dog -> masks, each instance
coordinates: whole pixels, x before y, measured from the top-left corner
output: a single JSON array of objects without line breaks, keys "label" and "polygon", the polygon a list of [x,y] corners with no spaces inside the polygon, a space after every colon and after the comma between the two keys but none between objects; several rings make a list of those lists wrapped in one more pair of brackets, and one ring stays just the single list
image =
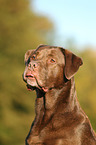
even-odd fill
[{"label": "dog", "polygon": [[25,70],[23,74],[23,80],[26,82],[28,90],[36,90],[37,97],[36,100],[35,109],[36,115],[31,127],[30,131],[26,139],[26,145],[96,145],[96,135],[93,129],[87,116],[83,111],[80,106],[77,99],[75,85],[74,76],[78,70],[81,65],[83,64],[82,59],[71,52],[61,47],[52,46],[44,45],[40,45],[37,49],[33,50],[28,50],[25,54],[25,66],[26,64]]}]

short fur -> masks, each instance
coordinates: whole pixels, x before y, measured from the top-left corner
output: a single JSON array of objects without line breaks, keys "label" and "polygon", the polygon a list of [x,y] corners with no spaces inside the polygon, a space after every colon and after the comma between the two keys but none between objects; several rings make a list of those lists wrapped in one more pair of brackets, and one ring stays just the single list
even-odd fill
[{"label": "short fur", "polygon": [[77,71],[78,71],[79,67],[83,64],[82,59],[71,52],[63,48],[59,47],[49,46],[45,45],[41,45],[35,50],[30,50],[26,52],[25,57],[25,61],[26,67],[23,76],[24,81],[28,84],[27,85],[28,89],[31,90],[35,89],[37,94],[36,102],[35,107],[36,115],[31,127],[30,131],[26,139],[26,145],[81,145],[96,145],[96,136],[92,128],[89,120],[87,116],[83,111],[80,106],[77,99],[75,85],[74,76]]}]

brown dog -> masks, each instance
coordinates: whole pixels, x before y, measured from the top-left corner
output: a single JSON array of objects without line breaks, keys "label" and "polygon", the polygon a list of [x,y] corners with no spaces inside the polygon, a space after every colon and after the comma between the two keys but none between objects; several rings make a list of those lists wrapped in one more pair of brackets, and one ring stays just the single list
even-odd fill
[{"label": "brown dog", "polygon": [[69,51],[60,47],[49,46],[45,45],[41,45],[35,50],[30,50],[26,52],[25,57],[25,61],[26,67],[23,76],[24,81],[28,84],[27,85],[28,89],[32,90],[35,89],[37,93],[36,104],[36,116],[28,136],[26,140],[26,144],[29,145],[84,145],[96,145],[96,137],[88,118],[79,105],[76,94],[74,78],[74,75],[82,64],[82,60],[78,57]]}]

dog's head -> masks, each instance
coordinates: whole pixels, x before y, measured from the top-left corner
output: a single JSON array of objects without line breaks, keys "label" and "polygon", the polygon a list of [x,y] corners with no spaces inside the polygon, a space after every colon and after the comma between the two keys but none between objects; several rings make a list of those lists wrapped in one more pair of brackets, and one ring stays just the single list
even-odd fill
[{"label": "dog's head", "polygon": [[25,70],[23,74],[23,78],[26,83],[27,83],[27,87],[30,89],[37,88],[41,89],[45,92],[46,92],[50,89],[55,88],[59,88],[63,86],[65,82],[65,77],[66,79],[66,80],[70,80],[78,70],[80,66],[81,65],[83,64],[81,58],[75,55],[71,52],[63,48],[59,47],[49,46],[45,45],[41,45],[35,50],[28,50],[25,54],[25,66],[26,64]]}]

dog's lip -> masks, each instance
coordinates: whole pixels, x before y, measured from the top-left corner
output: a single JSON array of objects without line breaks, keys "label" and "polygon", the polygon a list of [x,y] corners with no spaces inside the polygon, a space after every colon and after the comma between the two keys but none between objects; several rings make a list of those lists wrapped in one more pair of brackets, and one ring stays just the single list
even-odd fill
[{"label": "dog's lip", "polygon": [[35,89],[35,87],[33,87],[27,84],[26,86],[28,91],[31,91]]},{"label": "dog's lip", "polygon": [[46,87],[42,87],[42,89],[44,92],[48,92],[48,88]]},{"label": "dog's lip", "polygon": [[34,75],[29,73],[30,74],[26,74],[26,77],[29,77],[34,78]]}]

